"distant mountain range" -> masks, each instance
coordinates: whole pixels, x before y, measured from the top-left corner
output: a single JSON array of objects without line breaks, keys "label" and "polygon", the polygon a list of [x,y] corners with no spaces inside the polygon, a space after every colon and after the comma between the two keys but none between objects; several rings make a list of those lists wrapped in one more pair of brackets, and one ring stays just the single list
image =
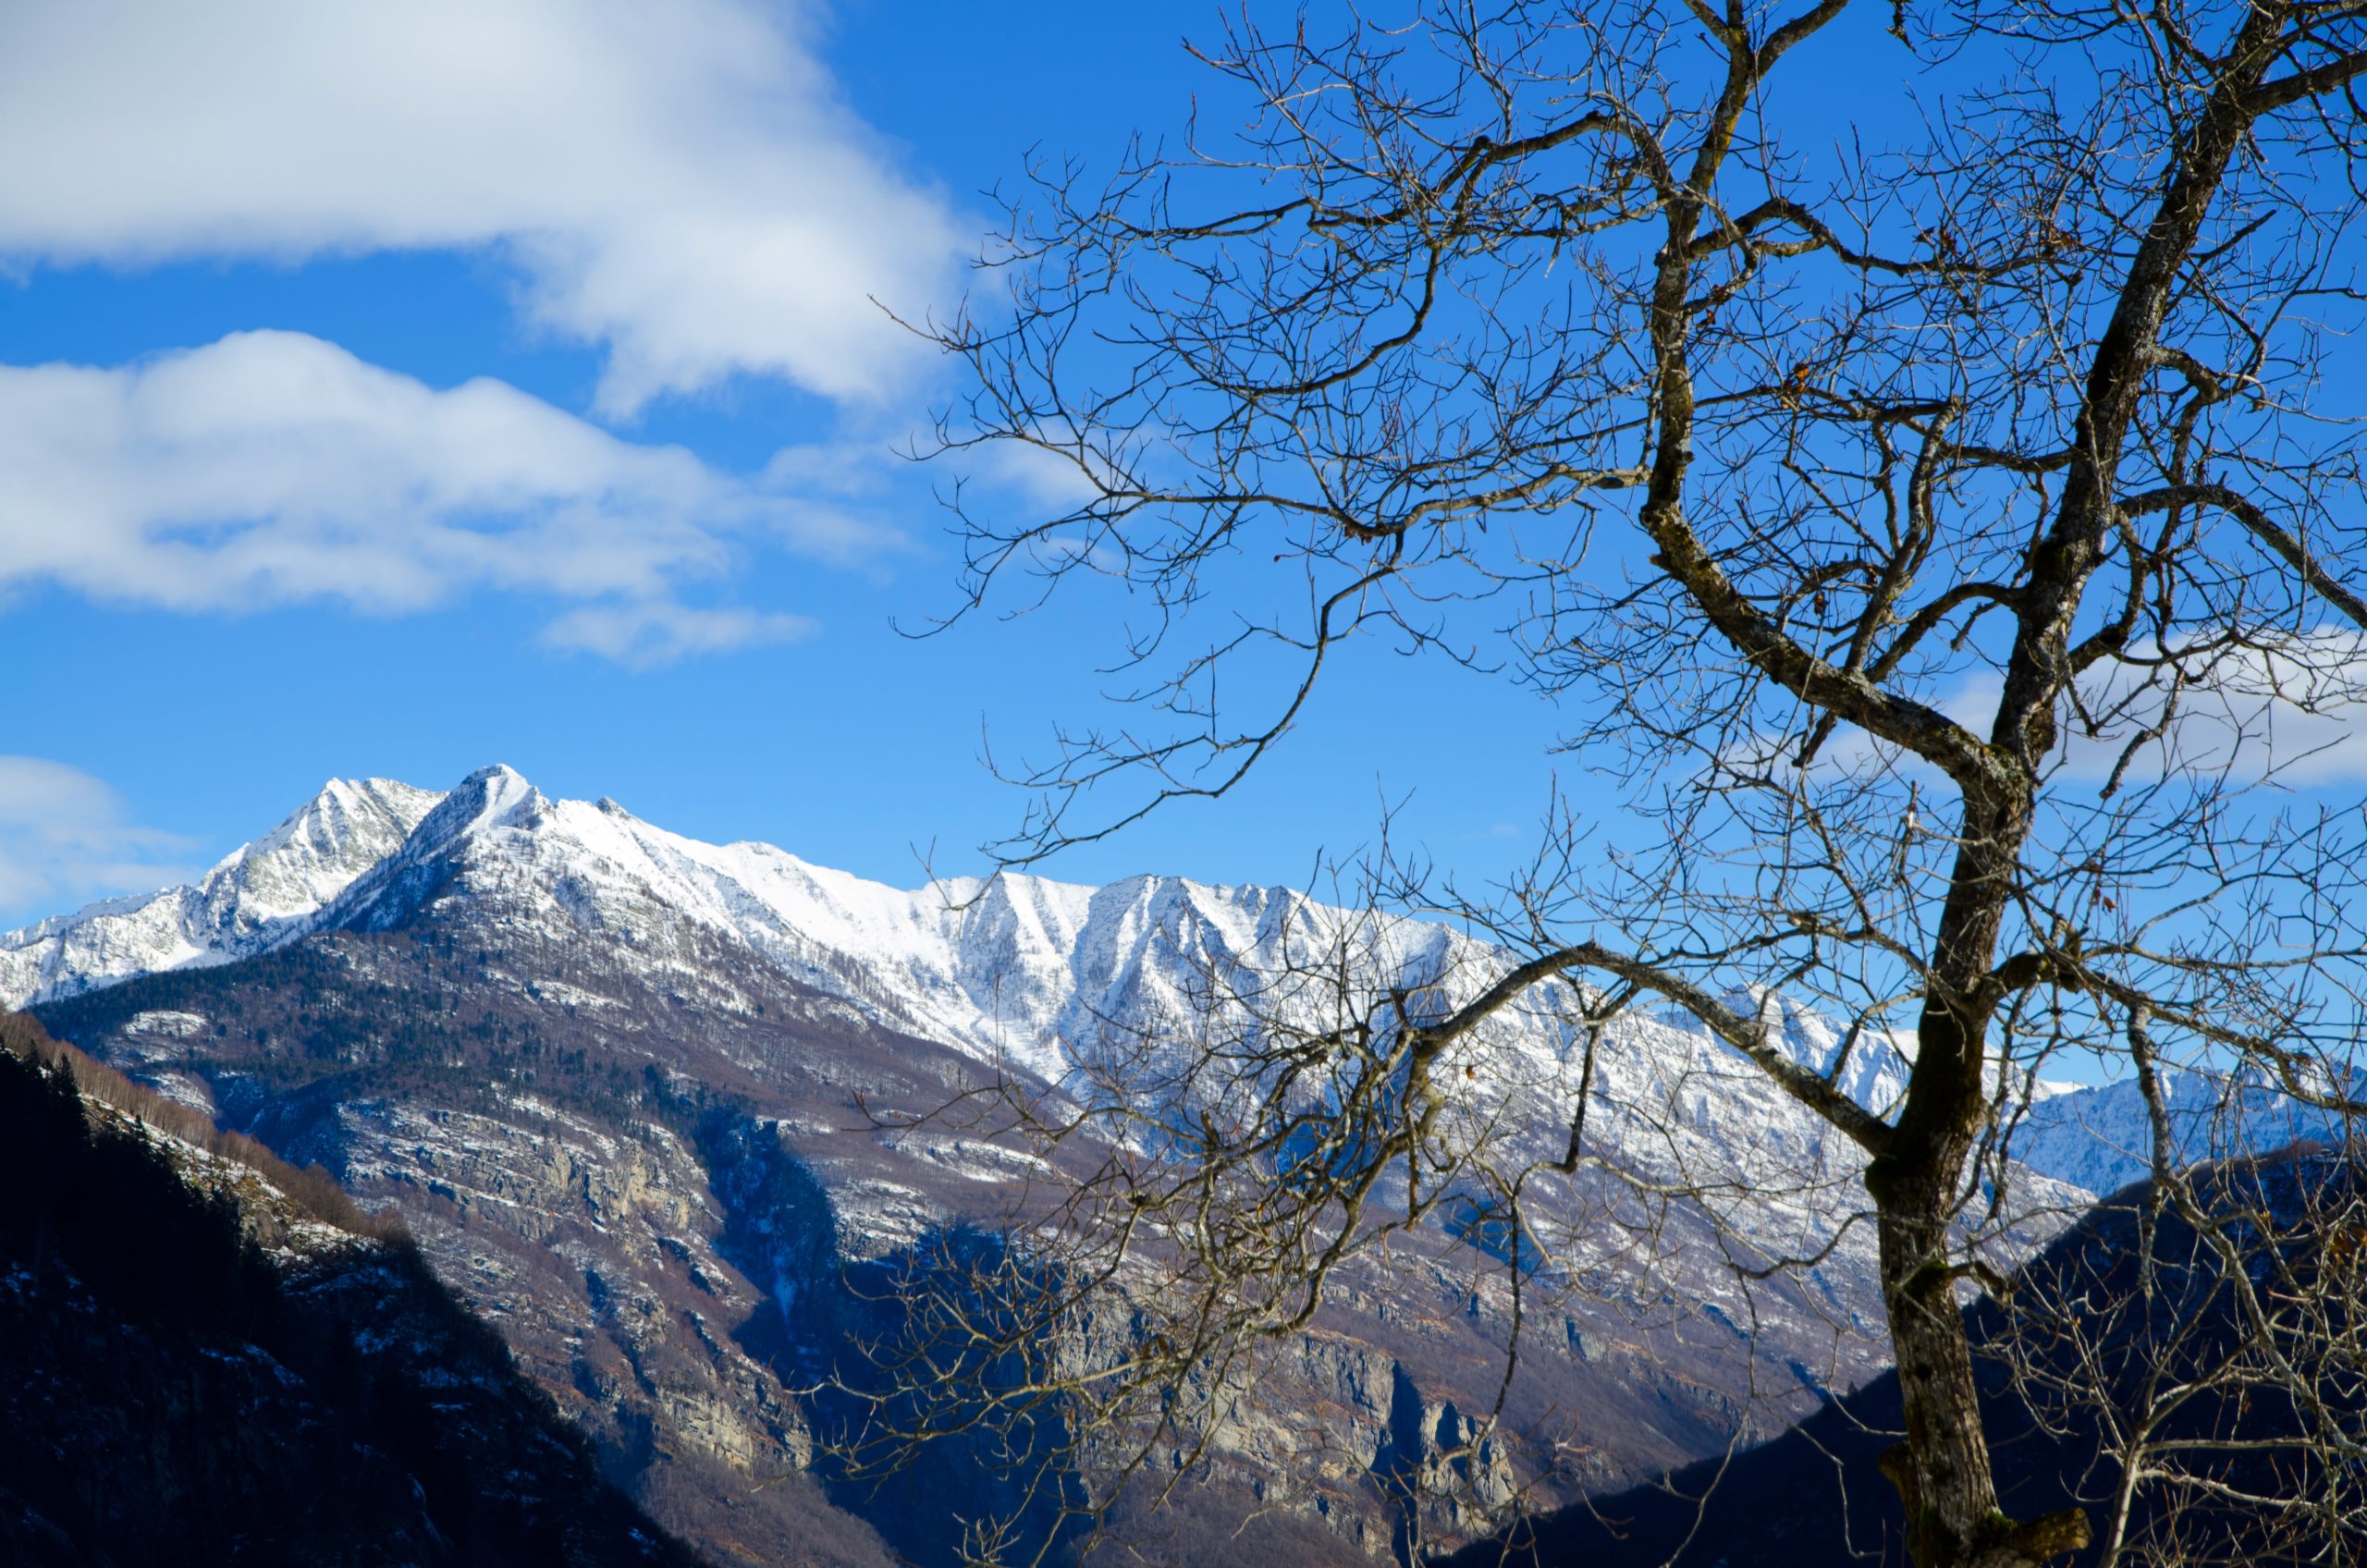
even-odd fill
[{"label": "distant mountain range", "polygon": [[[1016,875],[897,891],[758,844],[708,845],[652,827],[613,802],[554,802],[498,766],[439,793],[386,780],[339,781],[190,886],[100,904],[0,937],[0,1003],[30,1010],[90,1053],[404,1212],[435,1273],[487,1319],[650,1514],[717,1562],[762,1559],[791,1541],[834,1540],[816,1561],[878,1562],[869,1533],[832,1524],[852,1511],[909,1558],[942,1558],[951,1520],[998,1505],[975,1456],[950,1452],[884,1490],[834,1477],[814,1435],[828,1416],[795,1391],[866,1330],[861,1271],[889,1267],[940,1224],[999,1214],[1024,1155],[952,1133],[886,1133],[851,1113],[852,1101],[917,1111],[999,1072],[1055,1097],[1134,1041],[1188,1038],[1212,974],[1277,973],[1353,937],[1363,980],[1456,998],[1502,973],[1507,955],[1447,926],[1395,918],[1367,924],[1295,892],[1142,876],[1095,889]],[[1641,1012],[1614,1023],[1599,1062],[1588,1133],[1607,1158],[1721,1191],[1723,1225],[1668,1216],[1641,1268],[1612,1235],[1572,1243],[1589,1288],[1528,1345],[1496,1474],[1434,1500],[1404,1486],[1494,1399],[1512,1302],[1502,1266],[1445,1235],[1408,1250],[1391,1271],[1357,1273],[1216,1452],[1207,1481],[1159,1554],[1184,1562],[1220,1528],[1232,1561],[1351,1562],[1470,1536],[1490,1497],[1563,1501],[1722,1450],[1735,1432],[1767,1436],[1884,1365],[1869,1227],[1855,1227],[1813,1271],[1746,1291],[1729,1260],[1810,1254],[1861,1199],[1857,1152],[1700,1028]],[[2145,1170],[2142,1106],[2123,1086],[2042,1090],[2017,1135],[2025,1207],[2055,1222]],[[1506,1013],[1473,1045],[1474,1100],[1513,1107],[1510,1147],[1558,1148],[1577,1086],[1578,1036],[1541,1006]],[[1900,1092],[1907,1065],[1885,1041],[1852,1054],[1848,1092],[1879,1109]],[[1821,1067],[1840,1047],[1827,1022],[1766,998],[1787,1049]],[[2311,1123],[2261,1096],[2262,1135]],[[2198,1118],[2208,1084],[2173,1085]]]}]

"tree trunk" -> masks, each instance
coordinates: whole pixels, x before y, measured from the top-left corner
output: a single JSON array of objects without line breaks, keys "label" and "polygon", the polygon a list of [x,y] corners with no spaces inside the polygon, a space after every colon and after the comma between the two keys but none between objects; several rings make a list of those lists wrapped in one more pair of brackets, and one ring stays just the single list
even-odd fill
[{"label": "tree trunk", "polygon": [[2032,1568],[2090,1543],[2086,1514],[2076,1508],[2027,1522],[2011,1521],[1998,1506],[1968,1343],[1947,1256],[1949,1213],[1965,1145],[1956,1146],[1954,1160],[1916,1170],[1883,1170],[1878,1199],[1881,1273],[1905,1409],[1906,1440],[1883,1454],[1881,1468],[1900,1492],[1907,1517],[1907,1544],[1917,1568]]},{"label": "tree trunk", "polygon": [[2027,793],[1991,799],[1969,791],[1964,804],[1968,831],[1957,852],[1928,973],[1914,1071],[1888,1149],[1869,1165],[1864,1181],[1877,1209],[1881,1278],[1904,1406],[1906,1439],[1884,1454],[1882,1468],[1899,1491],[1906,1510],[1907,1544],[1917,1568],[2031,1568],[2089,1543],[2088,1521],[2077,1508],[2028,1523],[2010,1520],[1999,1507],[1950,1247],[1958,1189],[1988,1109],[1985,1069],[1991,1003],[1984,998],[2003,922],[2005,894],[2034,816]]}]

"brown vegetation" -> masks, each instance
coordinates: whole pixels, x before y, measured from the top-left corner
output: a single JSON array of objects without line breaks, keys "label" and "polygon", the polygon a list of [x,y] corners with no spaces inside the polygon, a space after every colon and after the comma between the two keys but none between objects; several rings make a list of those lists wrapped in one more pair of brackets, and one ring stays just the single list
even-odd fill
[{"label": "brown vegetation", "polygon": [[152,1128],[216,1158],[248,1167],[282,1194],[304,1215],[353,1235],[385,1241],[404,1239],[407,1235],[400,1215],[392,1208],[373,1212],[359,1206],[330,1173],[316,1164],[297,1168],[251,1137],[218,1127],[203,1111],[136,1083],[69,1044],[55,1039],[32,1015],[0,1011],[0,1049],[47,1068],[63,1064],[84,1100],[108,1107],[139,1126]]}]

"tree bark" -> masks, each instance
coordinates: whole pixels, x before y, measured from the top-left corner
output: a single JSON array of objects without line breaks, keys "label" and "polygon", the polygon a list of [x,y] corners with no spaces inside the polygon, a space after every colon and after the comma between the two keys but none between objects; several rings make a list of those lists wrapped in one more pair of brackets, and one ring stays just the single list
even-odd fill
[{"label": "tree bark", "polygon": [[[2008,1519],[1998,1503],[1971,1356],[1945,1252],[1959,1161],[1905,1170],[1886,1158],[1869,1176],[1869,1185],[1881,1184],[1879,1228],[1881,1274],[1905,1408],[1906,1438],[1883,1455],[1882,1469],[1900,1493],[1907,1518],[1907,1547],[1918,1568],[2033,1568],[2090,1543],[2090,1527],[2084,1512],[2074,1508],[2027,1522]],[[1968,1140],[1952,1147],[1968,1155]]]},{"label": "tree bark", "polygon": [[1881,1279],[1904,1404],[1906,1439],[1884,1455],[1883,1466],[1906,1505],[1908,1549],[1918,1568],[2030,1568],[2089,1542],[2088,1520],[2077,1508],[2026,1523],[2009,1519],[1999,1505],[1950,1248],[1950,1231],[1965,1171],[1987,1114],[1986,1047],[1993,1003],[1988,989],[2014,875],[2034,821],[2034,802],[2027,786],[1996,794],[1967,790],[1963,834],[1937,930],[1908,1091],[1888,1147],[1870,1164],[1864,1180],[1877,1210]]}]

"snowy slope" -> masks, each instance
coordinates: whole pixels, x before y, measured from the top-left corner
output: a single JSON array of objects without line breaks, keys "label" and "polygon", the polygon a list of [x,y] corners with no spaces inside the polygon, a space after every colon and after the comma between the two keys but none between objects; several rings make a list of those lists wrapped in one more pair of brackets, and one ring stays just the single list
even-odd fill
[{"label": "snowy slope", "polygon": [[[742,946],[803,983],[841,995],[880,1022],[1056,1077],[1116,1021],[1187,1017],[1202,974],[1237,960],[1269,969],[1284,965],[1291,943],[1318,940],[1330,912],[1285,889],[1216,888],[1178,878],[1139,877],[1097,888],[1014,875],[903,891],[809,864],[767,844],[707,845],[650,826],[614,803],[549,800],[509,768],[472,775],[424,815],[406,840],[319,910],[306,928],[388,928],[448,900],[505,911],[505,919],[552,927],[545,935],[601,931],[651,966],[695,964],[693,938]],[[1398,921],[1390,931],[1390,967],[1446,963],[1459,940],[1441,928]]]},{"label": "snowy slope", "polygon": [[[2138,1084],[2127,1081],[2040,1099],[2029,1109],[2011,1145],[2027,1163],[2101,1194],[2110,1194],[2150,1174],[2154,1142],[2150,1116]],[[2172,1162],[2182,1165],[2202,1158],[2264,1154],[2305,1139],[2338,1145],[2345,1140],[2344,1120],[2336,1113],[2315,1109],[2259,1081],[2241,1082],[2189,1071],[2164,1069],[2160,1085],[2174,1150]]]},{"label": "snowy slope", "polygon": [[[611,802],[551,801],[506,767],[464,779],[420,824],[408,841],[320,912],[322,927],[388,928],[424,913],[455,913],[559,947],[595,933],[647,974],[678,967],[690,989],[717,943],[750,951],[799,982],[840,996],[875,1021],[1066,1084],[1105,1063],[1133,1083],[1156,1082],[1189,1059],[1211,985],[1257,985],[1263,1010],[1321,1025],[1340,1008],[1326,960],[1344,952],[1367,1000],[1394,984],[1424,992],[1429,1009],[1451,1009],[1501,975],[1506,955],[1437,925],[1332,910],[1286,889],[1212,887],[1175,877],[1135,877],[1097,889],[1014,874],[907,892],[814,865],[766,844],[706,845],[650,826]],[[1727,1217],[1732,1231],[1770,1252],[1813,1248],[1861,1198],[1858,1151],[1704,1031],[1678,1021],[1637,1015],[1618,1023],[1595,1076],[1594,1136],[1639,1174],[1748,1194]],[[1582,1038],[1542,993],[1490,1021],[1441,1066],[1484,1090],[1457,1099],[1448,1121],[1471,1109],[1470,1140],[1489,1139],[1504,1156],[1555,1158],[1578,1083]],[[1884,1105],[1903,1084],[1903,1063],[1877,1043],[1852,1058],[1851,1086]],[[1791,1047],[1821,1066],[1839,1045],[1826,1022],[1772,1001]]]},{"label": "snowy slope", "polygon": [[[877,1023],[1061,1081],[1147,1036],[1189,1035],[1210,985],[1272,982],[1347,950],[1368,986],[1422,987],[1429,1007],[1449,1008],[1501,974],[1505,955],[1434,924],[1354,916],[1282,888],[1212,887],[1180,878],[1142,876],[1096,888],[1012,874],[904,891],[810,864],[765,843],[708,844],[656,828],[612,802],[551,801],[509,767],[491,767],[441,795],[386,780],[337,781],[269,834],[231,855],[195,885],[95,906],[0,937],[0,1003],[27,1007],[151,972],[235,961],[320,929],[385,929],[458,900],[484,918],[561,945],[595,933],[644,969],[696,971],[717,943],[749,953],[802,983],[841,997]],[[1678,1017],[1637,1013],[1622,1021],[1597,1074],[1601,1133],[1669,1170],[1723,1179],[1779,1170],[1821,1172],[1816,1192],[1758,1192],[1768,1215],[1747,1229],[1812,1231],[1854,1194],[1857,1154],[1699,1027]],[[2090,1191],[2110,1190],[2142,1170],[2142,1109],[2128,1086],[2052,1095],[2033,1108],[2016,1146],[2034,1170]],[[1483,1029],[1457,1062],[1504,1097],[1534,1104],[1539,1139],[1567,1113],[1580,1039],[1545,996]],[[1865,1105],[1885,1109],[1903,1088],[1907,1064],[1890,1042],[1873,1040],[1854,1051],[1845,1086]],[[1821,1069],[1839,1047],[1838,1032],[1816,1015],[1765,998],[1798,1059]],[[1313,983],[1282,1011],[1318,1014],[1337,1001]],[[2276,1112],[2265,1098],[2250,1111],[2266,1127]],[[2201,1084],[2181,1089],[2201,1118]]]},{"label": "snowy slope", "polygon": [[19,1009],[156,971],[231,962],[289,941],[356,878],[399,850],[441,796],[391,779],[337,780],[264,837],[232,852],[197,882],[148,895],[113,900],[0,937],[0,1004]]}]

